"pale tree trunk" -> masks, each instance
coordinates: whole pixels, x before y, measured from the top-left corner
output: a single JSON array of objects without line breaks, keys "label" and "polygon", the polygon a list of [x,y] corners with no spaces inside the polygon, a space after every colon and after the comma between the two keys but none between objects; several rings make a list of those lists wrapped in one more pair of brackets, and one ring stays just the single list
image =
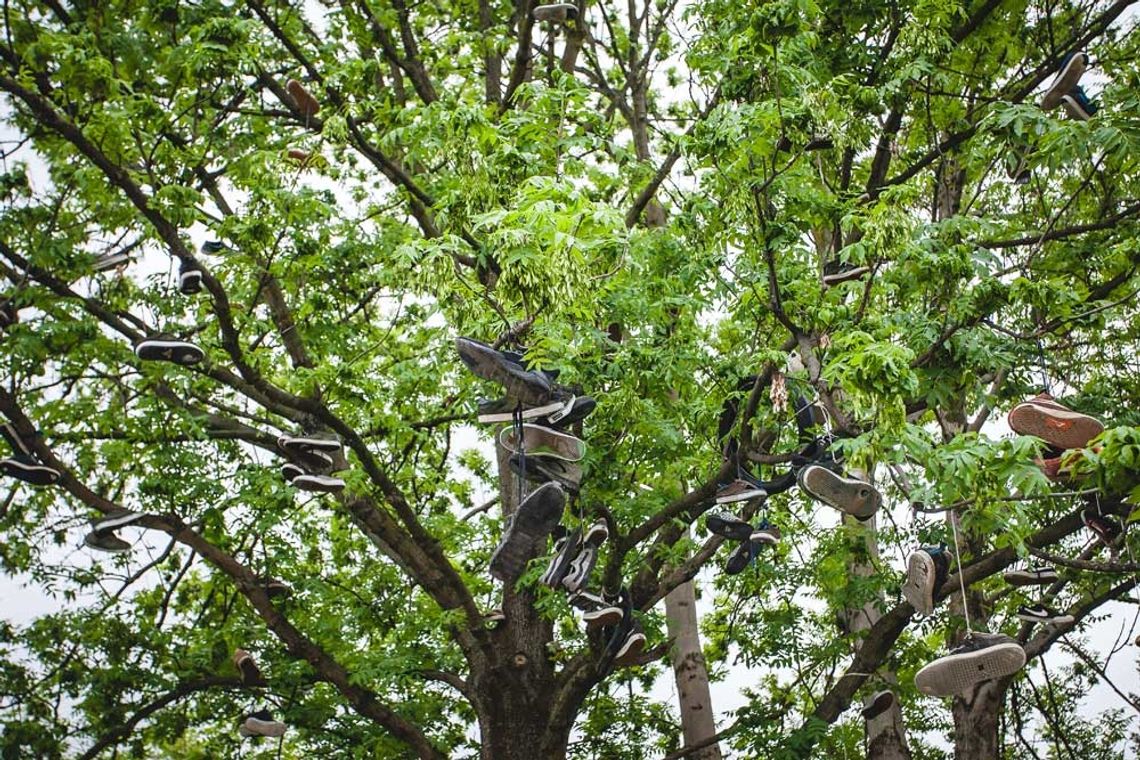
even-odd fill
[{"label": "pale tree trunk", "polygon": [[[676,588],[665,597],[667,629],[673,645],[670,653],[673,667],[683,728],[684,746],[689,747],[708,740],[716,734],[715,719],[712,709],[708,675],[699,638],[694,584],[690,581]],[[696,760],[719,760],[722,756],[718,744],[714,743],[688,756]]]},{"label": "pale tree trunk", "polygon": [[954,699],[952,709],[954,724],[954,737],[955,760],[993,760],[999,757],[999,726],[1001,710],[1009,683],[1009,678],[1000,681],[983,683],[976,688],[969,701],[960,697]]}]

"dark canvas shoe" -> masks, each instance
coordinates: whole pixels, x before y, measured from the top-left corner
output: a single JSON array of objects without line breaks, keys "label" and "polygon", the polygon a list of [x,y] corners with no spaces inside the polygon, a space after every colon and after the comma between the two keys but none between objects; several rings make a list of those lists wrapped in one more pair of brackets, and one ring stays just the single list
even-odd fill
[{"label": "dark canvas shoe", "polygon": [[1023,156],[1018,158],[1016,163],[1007,163],[1007,172],[1009,177],[1017,185],[1026,185],[1032,180],[1032,170],[1028,168],[1027,158]]},{"label": "dark canvas shoe", "polygon": [[870,267],[853,265],[836,260],[825,263],[822,281],[825,286],[830,287],[845,282],[861,278],[870,271]]},{"label": "dark canvas shoe", "polygon": [[558,429],[563,429],[583,420],[596,409],[596,400],[589,396],[573,396],[558,410],[548,415],[545,420],[546,423]]},{"label": "dark canvas shoe", "polygon": [[[315,452],[323,454],[329,454],[343,451],[343,445],[338,437],[331,433],[326,435],[296,436],[283,435],[278,438],[278,445],[281,450],[290,454],[311,455]],[[331,465],[331,458],[327,456],[326,457]]]},{"label": "dark canvas shoe", "polygon": [[1011,585],[1019,587],[1050,584],[1058,581],[1058,574],[1053,567],[1046,565],[1041,565],[1026,569],[1007,570],[1003,575],[1003,579]]},{"label": "dark canvas shoe", "polygon": [[708,515],[706,519],[706,527],[713,534],[735,541],[746,541],[751,537],[754,529],[751,524],[727,512],[715,512]]},{"label": "dark canvas shoe", "polygon": [[1097,105],[1089,99],[1084,91],[1081,87],[1077,86],[1069,93],[1063,96],[1062,103],[1067,113],[1071,118],[1083,121],[1088,121],[1097,113],[1098,109]]},{"label": "dark canvas shoe", "polygon": [[460,358],[472,373],[478,377],[501,384],[509,397],[516,399],[528,406],[539,407],[550,403],[554,391],[549,379],[544,373],[527,370],[509,359],[501,352],[486,344],[470,339],[459,337],[455,342]]},{"label": "dark canvas shoe", "polygon": [[201,244],[200,252],[204,254],[212,255],[220,253],[226,250],[227,246],[222,241],[206,241]]},{"label": "dark canvas shoe", "polygon": [[568,3],[554,3],[556,4],[539,5],[533,9],[532,14],[535,21],[561,23],[571,20],[575,20],[578,16],[578,10],[575,5]]},{"label": "dark canvas shoe", "polygon": [[568,571],[562,581],[562,585],[567,592],[572,594],[577,592],[585,586],[596,563],[599,549],[609,537],[607,524],[602,520],[598,520],[590,526],[583,537],[581,543],[581,550],[571,564]]},{"label": "dark canvas shoe", "polygon": [[1103,432],[1105,426],[1094,417],[1069,410],[1046,395],[1042,395],[1017,405],[1009,412],[1008,421],[1011,429],[1018,434],[1035,436],[1060,449],[1077,449],[1085,447],[1091,439]]},{"label": "dark canvas shoe", "polygon": [[1020,620],[1030,622],[1039,622],[1048,625],[1067,625],[1073,623],[1076,619],[1071,615],[1065,614],[1045,605],[1038,604],[1021,607],[1015,616]]},{"label": "dark canvas shoe", "polygon": [[0,460],[0,470],[6,475],[30,484],[40,486],[54,484],[59,478],[61,473],[53,468],[43,464],[32,458],[21,454],[16,454],[10,457]]},{"label": "dark canvas shoe", "polygon": [[929,547],[922,547],[912,552],[908,559],[907,577],[902,587],[902,593],[904,597],[918,613],[924,616],[932,616],[934,609],[934,596],[937,580],[937,569],[935,559],[931,552]]},{"label": "dark canvas shoe", "polygon": [[17,307],[10,297],[1,297],[3,301],[0,305],[0,329],[6,329],[19,322],[19,313]]},{"label": "dark canvas shoe", "polygon": [[769,546],[774,546],[778,544],[782,536],[780,529],[766,520],[762,520],[759,526],[750,534],[750,540],[754,543]]},{"label": "dark canvas shoe", "polygon": [[716,504],[724,504],[768,497],[767,491],[761,486],[753,481],[742,478],[738,478],[730,483],[718,487],[716,495]]},{"label": "dark canvas shoe", "polygon": [[1082,523],[1093,532],[1104,545],[1113,545],[1123,532],[1121,525],[1111,516],[1099,514],[1096,509],[1089,507],[1082,511]]},{"label": "dark canvas shoe", "polygon": [[204,351],[192,343],[160,335],[142,340],[135,347],[135,352],[139,359],[145,361],[166,361],[185,366],[191,365],[201,362],[205,357]]},{"label": "dark canvas shoe", "polygon": [[92,531],[85,536],[84,543],[89,548],[108,553],[124,553],[130,551],[132,545],[121,539],[112,532],[107,532],[99,533]]},{"label": "dark canvas shoe", "polygon": [[486,628],[494,630],[502,626],[506,621],[506,614],[500,609],[497,608],[487,613],[483,616],[484,625]]},{"label": "dark canvas shoe", "polygon": [[565,504],[565,493],[560,486],[550,483],[538,487],[525,498],[511,517],[499,544],[490,560],[490,571],[492,576],[506,583],[513,583],[523,571],[528,560],[533,556],[535,545],[551,533],[560,520]]},{"label": "dark canvas shoe", "polygon": [[285,724],[274,719],[271,713],[267,709],[247,715],[239,727],[239,734],[244,737],[281,737],[288,728]]},{"label": "dark canvas shoe", "polygon": [[638,665],[638,661],[646,647],[646,638],[643,633],[635,628],[629,632],[616,651],[613,661],[614,667],[626,667]]},{"label": "dark canvas shoe", "polygon": [[882,690],[871,696],[871,697],[861,711],[861,715],[864,720],[870,721],[884,713],[894,705],[895,701],[895,695],[890,690]]},{"label": "dark canvas shoe", "polygon": [[522,455],[514,454],[509,457],[509,464],[513,472],[531,482],[540,483],[555,482],[574,494],[578,492],[583,475],[582,469],[579,464],[551,458],[527,457],[525,461],[525,468]]},{"label": "dark canvas shoe", "polygon": [[568,599],[571,606],[581,610],[588,611],[593,610],[612,605],[613,600],[607,598],[602,595],[586,590],[579,590],[578,592],[570,594]]},{"label": "dark canvas shoe", "polygon": [[760,543],[748,540],[740,542],[731,554],[726,562],[725,571],[728,575],[735,575],[744,571],[752,562],[762,547]]},{"label": "dark canvas shoe", "polygon": [[586,449],[585,442],[574,436],[538,425],[530,424],[522,424],[522,442],[520,447],[518,432],[514,427],[505,428],[499,432],[499,442],[512,454],[526,453],[527,457],[549,457],[571,462],[577,462],[584,458]]},{"label": "dark canvas shoe", "polygon": [[1070,54],[1062,61],[1061,67],[1043,96],[1039,106],[1044,110],[1051,110],[1061,105],[1063,97],[1077,86],[1089,63],[1089,59],[1086,53],[1078,51]]},{"label": "dark canvas shoe", "polygon": [[9,445],[14,453],[29,458],[34,458],[33,452],[26,442],[21,437],[12,423],[6,422],[0,426],[0,434]]},{"label": "dark canvas shoe", "polygon": [[615,626],[619,624],[624,616],[621,608],[613,605],[609,605],[586,611],[583,615],[583,620],[586,626],[587,633],[598,629]]},{"label": "dark canvas shoe", "polygon": [[96,532],[103,532],[112,531],[118,528],[138,523],[146,514],[123,509],[117,509],[99,518],[91,520],[92,529]]},{"label": "dark canvas shoe", "polygon": [[286,599],[292,596],[293,592],[293,588],[281,580],[270,578],[258,578],[257,583],[266,593],[270,599]]},{"label": "dark canvas shoe", "polygon": [[185,260],[181,260],[179,274],[179,290],[184,295],[193,295],[201,292],[203,275],[202,270],[196,265]]},{"label": "dark canvas shoe", "polygon": [[966,694],[975,684],[1009,676],[1022,669],[1027,661],[1024,649],[1010,637],[999,634],[988,634],[976,633],[947,655],[927,664],[915,674],[915,684],[920,692],[933,696],[949,696]]},{"label": "dark canvas shoe", "polygon": [[240,676],[243,685],[249,687],[262,687],[267,686],[267,682],[261,673],[250,653],[243,649],[235,649],[232,660]]},{"label": "dark canvas shoe", "polygon": [[799,471],[798,480],[801,487],[814,498],[830,506],[861,520],[869,519],[879,508],[881,501],[881,494],[870,484],[861,480],[841,476],[826,467],[812,464]]},{"label": "dark canvas shoe", "polygon": [[555,552],[546,570],[539,581],[549,587],[557,587],[566,575],[573,561],[578,555],[581,548],[581,532],[578,528],[557,539],[555,543]]},{"label": "dark canvas shoe", "polygon": [[302,467],[292,463],[286,463],[281,466],[281,474],[285,481],[290,483],[296,478],[307,473]]},{"label": "dark canvas shoe", "polygon": [[478,402],[477,421],[481,423],[506,423],[513,422],[517,410],[522,420],[530,420],[542,418],[552,413],[562,410],[566,405],[565,401],[555,399],[544,405],[536,407],[528,407],[509,397],[505,397],[498,399],[480,399]]},{"label": "dark canvas shoe", "polygon": [[321,493],[336,493],[342,491],[346,485],[343,479],[332,476],[306,473],[295,476],[289,484],[300,490]]}]

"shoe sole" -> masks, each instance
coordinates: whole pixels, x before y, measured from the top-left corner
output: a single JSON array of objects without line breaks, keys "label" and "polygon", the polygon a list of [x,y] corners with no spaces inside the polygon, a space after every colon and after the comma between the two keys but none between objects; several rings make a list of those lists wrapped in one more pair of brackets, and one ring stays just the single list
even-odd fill
[{"label": "shoe sole", "polygon": [[918,613],[925,617],[933,614],[934,608],[933,598],[937,568],[934,561],[927,552],[913,552],[908,559],[907,579],[902,588],[902,593],[904,597]]},{"label": "shoe sole", "polygon": [[522,447],[520,448],[516,430],[512,427],[503,429],[499,435],[499,443],[512,454],[525,454],[529,457],[558,459],[568,462],[579,462],[585,457],[585,442],[574,436],[537,425],[522,424]]},{"label": "shoe sole", "polygon": [[555,419],[553,413],[548,417],[547,422],[552,426],[556,428],[563,429],[583,420],[593,412],[596,407],[596,402],[593,398],[587,397],[578,397],[572,402],[573,406],[570,412],[563,417]]},{"label": "shoe sole", "polygon": [[577,19],[577,7],[569,4],[554,4],[552,5],[537,6],[532,12],[532,17],[535,21],[542,22],[552,22],[559,23]]},{"label": "shoe sole", "polygon": [[720,505],[750,500],[767,496],[767,490],[759,489],[749,491],[745,491],[737,494],[732,494],[724,496],[718,496],[716,499],[716,504]]},{"label": "shoe sole", "polygon": [[1040,101],[1040,107],[1044,110],[1052,110],[1061,105],[1064,97],[1076,86],[1086,70],[1088,61],[1087,53],[1074,54],[1065,67],[1057,75]]},{"label": "shoe sole", "polygon": [[1087,121],[1092,118],[1092,114],[1085,110],[1076,99],[1068,95],[1062,98],[1062,103],[1067,113],[1071,118],[1082,121]]},{"label": "shoe sole", "polygon": [[528,495],[513,515],[511,521],[490,560],[490,571],[492,576],[506,583],[513,582],[522,572],[533,553],[535,544],[550,534],[561,518],[566,499],[564,490],[553,482],[538,487]]},{"label": "shoe sole", "polygon": [[[555,402],[536,407],[523,407],[520,413],[521,419],[526,420],[544,417],[562,408],[564,404],[559,402]],[[482,423],[502,423],[513,422],[515,418],[513,411],[481,414],[477,415],[477,422]]]},{"label": "shoe sole", "polygon": [[759,531],[751,533],[748,540],[768,546],[776,546],[779,542],[779,536],[769,532],[763,531]]},{"label": "shoe sole", "polygon": [[40,464],[28,464],[12,459],[0,460],[0,466],[7,475],[32,485],[43,486],[54,484],[60,478],[60,473],[53,468]]},{"label": "shoe sole", "polygon": [[615,666],[637,665],[636,661],[644,651],[646,642],[644,634],[635,632],[627,637],[614,657],[613,662]]},{"label": "shoe sole", "polygon": [[561,584],[567,592],[573,594],[580,590],[586,583],[596,564],[597,558],[597,547],[586,546],[573,561],[566,574],[561,580]]},{"label": "shoe sole", "polygon": [[276,721],[263,721],[249,717],[246,721],[247,729],[251,735],[269,737],[275,738],[283,736],[287,729],[285,725]]},{"label": "shoe sole", "polygon": [[93,532],[87,535],[84,540],[84,545],[93,550],[111,554],[122,554],[131,551],[131,546],[125,543],[121,546],[114,548],[96,545],[91,541],[98,536]]},{"label": "shoe sole", "polygon": [[558,586],[566,576],[581,549],[580,540],[580,531],[574,530],[566,537],[541,578],[540,582],[549,587],[554,588]]},{"label": "shoe sole", "polygon": [[741,573],[750,566],[754,558],[754,554],[750,542],[743,542],[740,546],[735,549],[726,562],[725,569],[726,574],[731,575],[736,575]]},{"label": "shoe sole", "polygon": [[98,272],[104,272],[124,265],[130,262],[130,257],[125,254],[121,254],[98,258],[93,267],[93,271]]},{"label": "shoe sole", "polygon": [[1058,576],[1048,577],[1044,577],[1025,571],[1013,571],[1003,574],[1003,580],[1011,586],[1020,587],[1043,585],[1048,585],[1058,580]]},{"label": "shoe sole", "polygon": [[861,520],[868,519],[876,513],[881,501],[881,497],[876,489],[868,483],[842,477],[828,469],[818,465],[811,465],[800,471],[799,480],[801,487],[816,499],[832,507]]},{"label": "shoe sole", "polygon": [[591,631],[619,624],[623,618],[623,614],[620,608],[611,606],[585,613],[583,619],[587,631]]},{"label": "shoe sole", "polygon": [[[581,467],[574,463],[567,463],[564,470],[549,465],[536,456],[527,459],[525,477],[527,481],[539,483],[556,483],[568,491],[574,493],[578,493],[583,474]],[[515,455],[510,458],[510,468],[518,477],[524,477],[522,470]]]},{"label": "shoe sole", "polygon": [[480,378],[500,384],[506,391],[508,396],[521,401],[524,405],[537,407],[549,404],[552,390],[549,381],[538,372],[524,370],[521,366],[512,364],[496,350],[488,346],[462,338],[457,338],[455,344],[461,359],[471,372]]},{"label": "shoe sole", "polygon": [[202,276],[200,272],[194,271],[179,274],[179,286],[180,292],[184,295],[193,295],[199,293],[202,289]]},{"label": "shoe sole", "polygon": [[335,493],[341,491],[345,488],[345,482],[338,478],[332,478],[324,476],[304,474],[294,477],[290,484],[294,487],[300,490],[323,493]]},{"label": "shoe sole", "polygon": [[110,517],[100,518],[92,523],[93,530],[97,532],[103,532],[130,525],[139,522],[145,515],[141,513],[132,513]]},{"label": "shoe sole", "polygon": [[196,364],[202,361],[205,357],[205,353],[198,347],[190,343],[179,341],[142,341],[135,349],[136,356],[142,361],[166,361],[185,366]]},{"label": "shoe sole", "polygon": [[1016,643],[1007,642],[987,647],[977,651],[948,655],[926,665],[915,674],[915,684],[918,691],[931,696],[950,696],[964,694],[973,686],[982,682],[1003,678],[1019,671],[1026,662],[1025,650]]},{"label": "shoe sole", "polygon": [[287,452],[295,452],[301,454],[311,454],[312,452],[329,453],[343,450],[343,445],[339,440],[301,437],[281,436],[277,441],[280,448]]},{"label": "shoe sole", "polygon": [[754,528],[749,524],[739,519],[725,519],[718,515],[711,515],[706,520],[706,527],[712,533],[730,540],[737,541],[749,540],[753,534]]},{"label": "shoe sole", "polygon": [[869,721],[881,715],[891,708],[895,702],[895,698],[893,693],[889,691],[882,691],[875,695],[869,704],[864,707],[861,711],[861,715],[863,719]]},{"label": "shoe sole", "polygon": [[1081,449],[1104,430],[1104,425],[1093,417],[1069,410],[1034,402],[1025,402],[1014,407],[1007,417],[1011,429],[1018,434],[1034,436],[1062,449]]}]

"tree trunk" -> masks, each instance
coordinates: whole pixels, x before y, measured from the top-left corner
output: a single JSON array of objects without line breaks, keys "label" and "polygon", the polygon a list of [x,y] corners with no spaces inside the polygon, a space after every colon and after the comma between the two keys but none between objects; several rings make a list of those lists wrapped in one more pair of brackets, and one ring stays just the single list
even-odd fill
[{"label": "tree trunk", "polygon": [[979,686],[970,703],[959,697],[954,698],[952,709],[954,725],[955,760],[993,760],[999,757],[999,721],[1001,708],[1009,681],[1005,680],[985,683]]},{"label": "tree trunk", "polygon": [[[716,734],[715,717],[712,710],[708,675],[700,643],[694,584],[691,580],[679,586],[665,597],[666,614],[668,634],[673,642],[671,656],[678,696],[685,747],[706,741]],[[719,760],[722,756],[717,743],[689,755],[694,760]]]}]

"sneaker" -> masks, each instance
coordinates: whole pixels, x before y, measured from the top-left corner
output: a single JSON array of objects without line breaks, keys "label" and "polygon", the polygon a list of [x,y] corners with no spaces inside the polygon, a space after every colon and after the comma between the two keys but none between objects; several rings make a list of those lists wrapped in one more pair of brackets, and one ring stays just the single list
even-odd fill
[{"label": "sneaker", "polygon": [[768,494],[764,488],[753,481],[747,479],[739,478],[729,483],[718,487],[715,500],[716,504],[724,504],[766,498]]},{"label": "sneaker", "polygon": [[1011,163],[1007,164],[1007,172],[1010,179],[1017,185],[1022,186],[1028,184],[1032,178],[1032,170],[1028,168],[1027,156],[1019,158],[1016,164]]},{"label": "sneaker", "polygon": [[570,595],[568,601],[575,608],[585,611],[589,611],[612,605],[613,600],[602,595],[586,590],[580,590]]},{"label": "sneaker", "polygon": [[553,4],[541,5],[534,8],[532,12],[532,16],[536,22],[547,22],[562,23],[575,20],[578,16],[578,10],[577,6],[569,3],[557,3]]},{"label": "sneaker", "polygon": [[235,649],[232,660],[239,674],[243,686],[250,687],[263,687],[267,686],[267,682],[261,673],[250,653],[243,649]]},{"label": "sneaker", "polygon": [[705,522],[707,529],[714,534],[735,541],[747,541],[752,535],[754,530],[751,524],[728,512],[715,512],[708,515]]},{"label": "sneaker", "polygon": [[966,694],[975,684],[1012,675],[1024,667],[1026,660],[1025,650],[1010,637],[999,634],[975,633],[947,655],[927,664],[915,674],[915,684],[920,692],[933,696],[949,696]]},{"label": "sneaker", "polygon": [[244,737],[281,737],[288,728],[285,724],[274,719],[271,713],[267,709],[247,715],[239,727],[239,733]]},{"label": "sneaker", "polygon": [[498,383],[503,386],[508,396],[522,402],[525,406],[540,407],[550,403],[553,395],[553,389],[550,379],[543,373],[524,369],[523,366],[510,360],[501,352],[486,344],[466,338],[459,337],[455,340],[456,347],[461,359],[471,372],[482,379]]},{"label": "sneaker", "polygon": [[646,647],[646,636],[638,630],[631,630],[627,635],[617,650],[613,660],[613,665],[617,667],[627,667],[639,665],[639,660]]},{"label": "sneaker", "polygon": [[1089,58],[1086,53],[1078,51],[1068,55],[1063,60],[1059,71],[1056,75],[1040,101],[1040,107],[1044,110],[1052,110],[1062,104],[1062,98],[1077,86],[1089,63]]},{"label": "sneaker", "polygon": [[12,423],[6,422],[0,426],[0,434],[6,441],[12,449],[15,454],[24,456],[30,458],[34,457],[32,450],[22,438]]},{"label": "sneaker", "polygon": [[60,476],[60,472],[52,467],[43,464],[29,456],[22,454],[13,454],[15,455],[0,460],[0,469],[4,474],[30,484],[39,486],[50,485],[56,482]]},{"label": "sneaker", "polygon": [[758,541],[746,540],[739,543],[737,547],[730,555],[726,562],[725,569],[726,574],[731,575],[735,575],[741,573],[750,565],[764,545]]},{"label": "sneaker", "polygon": [[547,416],[545,422],[554,428],[563,429],[583,420],[596,409],[596,400],[589,396],[571,396],[569,401],[564,404],[561,409]]},{"label": "sneaker", "polygon": [[484,624],[486,628],[494,630],[502,626],[506,621],[506,614],[500,609],[497,608],[485,614],[483,617]]},{"label": "sneaker", "polygon": [[815,499],[835,508],[860,520],[866,520],[875,514],[881,504],[881,495],[871,484],[861,480],[844,477],[825,467],[813,464],[801,469],[798,475],[799,485]]},{"label": "sneaker", "polygon": [[6,329],[18,323],[19,321],[19,312],[11,297],[0,297],[4,299],[2,304],[0,304],[0,329]]},{"label": "sneaker", "polygon": [[227,247],[222,241],[204,241],[200,247],[200,252],[204,254],[212,255],[222,253]]},{"label": "sneaker", "polygon": [[312,94],[297,79],[289,79],[286,84],[286,90],[293,99],[302,115],[308,120],[314,117],[320,111],[320,104]]},{"label": "sneaker", "polygon": [[766,520],[762,520],[760,524],[751,534],[749,538],[753,542],[768,546],[774,546],[778,544],[782,536],[780,529]]},{"label": "sneaker", "polygon": [[202,291],[202,285],[203,273],[200,267],[183,259],[180,264],[179,277],[179,290],[184,295],[193,295]]},{"label": "sneaker", "polygon": [[1003,579],[1010,585],[1019,587],[1050,584],[1058,581],[1058,574],[1052,566],[1040,565],[1027,569],[1019,569],[1006,571],[1003,575]]},{"label": "sneaker", "polygon": [[1047,625],[1067,625],[1076,621],[1072,615],[1061,613],[1050,607],[1040,604],[1021,607],[1015,616],[1020,620],[1030,622],[1040,622]]},{"label": "sneaker", "polygon": [[581,550],[571,563],[569,568],[561,582],[564,589],[571,594],[578,592],[587,582],[596,564],[599,549],[609,537],[607,524],[602,520],[596,520],[581,539]]},{"label": "sneaker", "polygon": [[101,517],[91,520],[92,529],[98,533],[112,531],[120,527],[124,527],[139,522],[146,514],[131,511],[126,509],[117,509]]},{"label": "sneaker", "polygon": [[1009,412],[1008,421],[1011,429],[1018,434],[1035,436],[1060,449],[1081,449],[1104,430],[1103,424],[1094,417],[1073,411],[1054,401],[1050,396],[1043,394],[1035,398],[1017,405]]},{"label": "sneaker", "polygon": [[1071,118],[1083,121],[1088,121],[1096,114],[1099,109],[1095,103],[1089,99],[1083,89],[1079,85],[1069,93],[1063,96],[1062,103],[1067,113]]},{"label": "sneaker", "polygon": [[92,549],[108,553],[124,553],[131,550],[131,544],[123,540],[110,531],[99,533],[92,531],[85,536],[84,545]]},{"label": "sneaker", "polygon": [[598,629],[610,627],[618,625],[624,616],[621,608],[613,605],[609,605],[586,611],[583,615],[583,620],[586,626],[587,633]]},{"label": "sneaker", "polygon": [[506,583],[513,583],[523,571],[528,560],[533,556],[535,545],[551,533],[560,520],[565,504],[565,491],[555,483],[548,483],[537,488],[526,497],[511,516],[500,541],[490,560],[490,571],[492,576]]},{"label": "sneaker", "polygon": [[895,702],[895,696],[893,692],[889,690],[883,690],[872,695],[861,711],[861,715],[864,720],[869,721],[881,715],[891,708]]},{"label": "sneaker", "polygon": [[272,578],[262,577],[257,579],[257,583],[266,593],[271,600],[276,599],[286,599],[292,596],[293,591],[292,587],[280,580]]},{"label": "sneaker", "polygon": [[311,456],[315,453],[324,455],[331,465],[331,458],[328,454],[343,451],[343,445],[338,437],[331,433],[326,435],[300,436],[294,436],[284,435],[279,437],[277,441],[279,448],[287,454],[297,454]]},{"label": "sneaker", "polygon": [[584,458],[586,449],[585,442],[574,436],[535,424],[522,424],[521,447],[518,432],[514,427],[505,428],[499,432],[499,443],[512,454],[525,453],[528,457],[546,457],[559,459],[570,462],[577,462]]},{"label": "sneaker", "polygon": [[282,465],[280,470],[283,478],[286,482],[290,483],[299,476],[306,474],[306,470],[298,465],[291,463],[286,463]]},{"label": "sneaker", "polygon": [[522,455],[516,454],[510,456],[509,463],[511,470],[517,475],[531,482],[540,483],[555,482],[571,493],[577,493],[583,476],[583,472],[580,464],[549,458],[527,457],[524,464]]},{"label": "sneaker", "polygon": [[870,271],[869,267],[850,264],[836,260],[825,263],[822,280],[824,285],[828,287],[861,278]]},{"label": "sneaker", "polygon": [[135,352],[139,359],[145,361],[166,361],[185,366],[191,365],[201,362],[205,357],[204,351],[194,344],[165,336],[154,336],[140,341],[135,347]]},{"label": "sneaker", "polygon": [[545,417],[550,414],[561,411],[567,403],[562,400],[553,400],[541,406],[533,407],[528,407],[509,397],[504,397],[497,399],[479,399],[477,407],[477,421],[481,423],[506,423],[513,422],[517,411],[522,420],[531,420]]},{"label": "sneaker", "polygon": [[129,253],[125,252],[117,252],[98,256],[94,261],[93,268],[94,272],[102,272],[127,266],[131,261],[131,257]]},{"label": "sneaker", "polygon": [[935,547],[922,547],[912,552],[908,558],[907,577],[901,589],[904,597],[918,613],[924,616],[932,616],[934,609],[934,596],[937,586],[937,567],[934,554],[931,550]]},{"label": "sneaker", "polygon": [[578,555],[581,548],[581,532],[578,528],[557,539],[554,547],[555,551],[546,570],[540,579],[541,583],[552,588],[559,586],[569,570],[571,564]]},{"label": "sneaker", "polygon": [[1082,510],[1082,522],[1088,528],[1107,546],[1114,544],[1124,530],[1118,521],[1108,515],[1099,514],[1096,509],[1089,507]]},{"label": "sneaker", "polygon": [[321,493],[336,493],[342,491],[346,485],[343,479],[332,476],[306,473],[295,476],[289,484],[300,490]]}]

